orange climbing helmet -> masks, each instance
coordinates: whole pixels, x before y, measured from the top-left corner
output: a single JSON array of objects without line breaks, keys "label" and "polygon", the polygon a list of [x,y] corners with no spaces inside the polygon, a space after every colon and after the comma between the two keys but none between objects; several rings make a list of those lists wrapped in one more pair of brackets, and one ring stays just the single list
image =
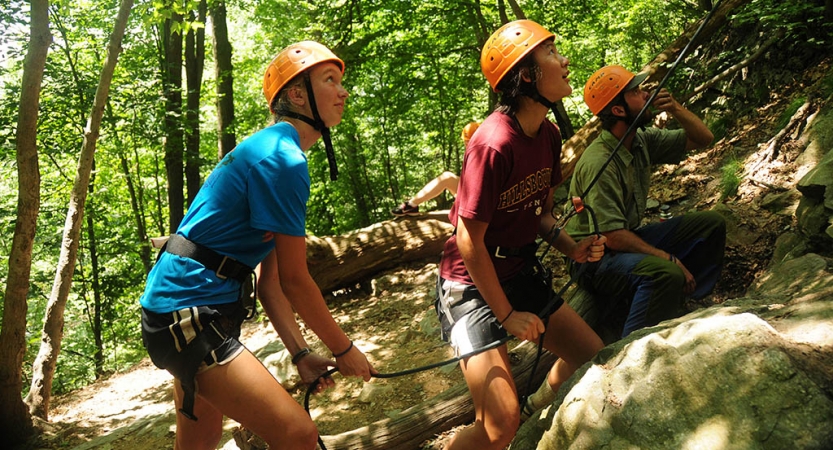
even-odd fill
[{"label": "orange climbing helmet", "polygon": [[481,53],[481,69],[492,88],[496,93],[498,84],[509,71],[538,45],[547,40],[554,38],[554,34],[550,32],[537,23],[529,20],[517,20],[504,25],[494,32],[486,42]]},{"label": "orange climbing helmet", "polygon": [[270,108],[275,97],[285,85],[297,75],[320,63],[329,62],[335,62],[340,68],[343,75],[345,67],[344,62],[325,46],[317,42],[311,41],[303,41],[291,45],[282,50],[271,62],[265,71],[263,85],[263,92]]},{"label": "orange climbing helmet", "polygon": [[461,138],[467,143],[471,138],[479,126],[479,122],[471,122],[466,125],[462,128]]},{"label": "orange climbing helmet", "polygon": [[621,92],[629,90],[638,86],[647,78],[648,74],[644,72],[636,75],[619,65],[610,65],[597,70],[588,80],[585,85],[584,92],[584,100],[587,105],[593,114],[597,115],[608,106],[613,99]]}]

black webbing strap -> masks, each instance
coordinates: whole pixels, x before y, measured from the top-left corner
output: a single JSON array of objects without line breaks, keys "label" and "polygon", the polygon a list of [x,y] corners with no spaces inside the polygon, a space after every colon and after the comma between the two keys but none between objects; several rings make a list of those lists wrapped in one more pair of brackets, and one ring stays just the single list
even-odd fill
[{"label": "black webbing strap", "polygon": [[236,280],[241,283],[245,282],[254,270],[246,265],[230,257],[222,255],[204,246],[189,240],[178,234],[172,234],[163,248],[163,250],[176,255],[192,259],[200,263],[208,269],[213,270],[218,278],[224,279],[229,278]]},{"label": "black webbing strap", "polygon": [[502,259],[509,257],[513,257],[527,259],[534,259],[538,247],[537,243],[533,242],[520,247],[490,246],[486,246],[489,253],[497,258]]},{"label": "black webbing strap", "polygon": [[211,322],[203,332],[199,333],[191,342],[187,344],[179,355],[181,363],[168,368],[181,373],[173,373],[179,381],[184,393],[182,407],[179,411],[189,419],[197,422],[198,418],[194,415],[194,407],[196,391],[196,374],[206,356],[225,341],[226,335],[216,327],[215,323]]}]

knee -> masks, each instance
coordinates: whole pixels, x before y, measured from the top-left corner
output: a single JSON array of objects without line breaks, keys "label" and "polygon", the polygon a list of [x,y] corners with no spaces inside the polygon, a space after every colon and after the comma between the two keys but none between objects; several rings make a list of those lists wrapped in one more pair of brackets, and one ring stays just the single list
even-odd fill
[{"label": "knee", "polygon": [[654,279],[655,286],[662,287],[668,289],[682,291],[686,281],[685,275],[682,269],[673,262],[669,262],[666,269],[657,273]]},{"label": "knee", "polygon": [[496,426],[489,430],[488,437],[488,444],[486,448],[491,449],[500,450],[504,449],[511,443],[515,436],[520,425],[520,412],[519,406],[508,412],[500,420],[496,422]]},{"label": "knee", "polygon": [[293,448],[302,449],[315,449],[317,445],[318,435],[318,431],[314,423],[310,420],[299,420],[284,428],[285,432],[283,436],[273,437],[267,440],[270,448],[285,448],[288,441],[293,443]]},{"label": "knee", "polygon": [[703,215],[706,215],[708,221],[713,224],[713,225],[716,230],[725,234],[726,230],[726,221],[724,217],[720,214],[714,211],[705,211]]},{"label": "knee", "polygon": [[692,214],[696,214],[701,223],[705,224],[706,229],[713,230],[711,234],[717,234],[723,236],[726,234],[726,220],[724,216],[717,212],[713,211],[703,211]]}]

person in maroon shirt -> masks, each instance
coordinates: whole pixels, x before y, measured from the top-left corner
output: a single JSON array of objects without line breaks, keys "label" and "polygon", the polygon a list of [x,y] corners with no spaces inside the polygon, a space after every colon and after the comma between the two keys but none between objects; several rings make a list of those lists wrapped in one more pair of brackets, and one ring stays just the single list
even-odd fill
[{"label": "person in maroon shirt", "polygon": [[[449,217],[457,231],[446,243],[440,266],[436,306],[444,337],[460,355],[466,355],[504,338],[509,333],[521,339],[536,342],[542,334],[545,348],[559,357],[539,390],[527,403],[527,413],[550,404],[560,386],[577,368],[592,358],[603,346],[601,339],[572,309],[555,295],[535,255],[536,238],[540,237],[577,262],[596,261],[603,255],[605,238],[592,236],[577,243],[565,233],[560,233],[554,228],[553,191],[562,181],[560,166],[561,137],[557,128],[546,117],[553,103],[570,94],[568,60],[556,50],[553,34],[533,21],[521,20],[506,24],[495,32],[484,45],[481,56],[481,67],[491,87],[501,95],[496,110],[480,125],[467,146],[456,200]],[[473,399],[476,416],[475,424],[456,434],[447,445],[447,449],[503,449],[512,441],[521,420],[520,405],[508,358],[507,345],[502,345],[462,359],[461,367]],[[556,309],[550,314],[542,313],[548,306]]]}]

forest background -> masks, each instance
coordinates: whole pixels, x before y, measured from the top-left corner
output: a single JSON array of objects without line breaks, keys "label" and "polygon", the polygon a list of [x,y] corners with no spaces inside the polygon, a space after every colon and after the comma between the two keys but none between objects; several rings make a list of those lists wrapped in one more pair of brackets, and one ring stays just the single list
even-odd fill
[{"label": "forest background", "polygon": [[[496,100],[479,69],[482,42],[501,24],[525,16],[557,33],[556,46],[570,61],[572,95],[563,102],[568,127],[581,128],[591,117],[580,97],[584,81],[600,66],[617,63],[638,71],[705,14],[712,4],[704,0],[456,1],[299,1],[268,0],[130,1],[1,1],[0,6],[0,253],[8,264],[0,264],[2,343],[15,342],[9,330],[23,329],[22,345],[0,347],[0,403],[10,410],[7,393],[25,399],[35,416],[48,417],[48,396],[68,392],[131,366],[145,356],[140,337],[138,300],[154,256],[148,238],[170,234],[220,155],[271,121],[261,90],[263,71],[281,47],[308,38],[324,43],[346,62],[345,86],[350,93],[343,121],[332,132],[341,177],[331,183],[321,143],[309,152],[312,186],[307,225],[309,234],[319,236],[338,234],[391,218],[388,211],[442,171],[459,172],[464,149],[459,132],[466,123],[484,119]],[[732,16],[734,26],[763,21],[779,22],[787,40],[801,35],[805,49],[829,47],[829,33],[809,33],[831,7],[831,0],[750,0]],[[34,139],[38,172],[36,223],[28,227],[32,238],[30,257],[21,259],[13,251],[22,209],[34,206],[24,198],[19,121],[32,106],[36,109],[37,131],[22,137]],[[26,84],[36,78],[23,74],[36,42],[38,18],[49,17],[39,96],[27,103]],[[674,92],[689,92],[707,78],[695,52],[675,73],[667,86]],[[94,106],[110,55],[108,45],[121,18],[124,28],[104,103]],[[15,304],[10,279],[22,264],[27,266],[25,302]],[[716,103],[703,116],[718,135],[729,106]],[[59,342],[50,342],[43,333],[51,326],[61,328]],[[51,344],[54,366],[37,360]],[[451,198],[442,196],[427,208],[449,206]],[[29,390],[46,391],[46,400],[34,398]],[[48,319],[57,309],[61,319],[55,324]],[[752,86],[765,96],[769,86]]]}]

